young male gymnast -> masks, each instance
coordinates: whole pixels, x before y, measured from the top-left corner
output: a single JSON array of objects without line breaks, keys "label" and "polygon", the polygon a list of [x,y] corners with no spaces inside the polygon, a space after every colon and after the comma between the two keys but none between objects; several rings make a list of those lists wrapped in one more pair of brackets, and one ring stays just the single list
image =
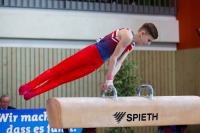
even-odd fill
[{"label": "young male gymnast", "polygon": [[19,91],[19,95],[23,95],[25,100],[28,100],[36,96],[55,88],[65,83],[67,83],[85,76],[91,73],[97,69],[109,58],[108,72],[105,77],[106,77],[106,81],[100,86],[100,91],[105,91],[109,90],[109,86],[113,84],[114,77],[119,70],[123,61],[124,61],[127,56],[133,49],[133,48],[137,42],[140,45],[150,45],[151,42],[158,37],[158,32],[156,26],[152,23],[144,23],[135,34],[133,31],[128,28],[124,28],[118,29],[107,35],[97,40],[96,44],[92,44],[79,51],[73,55],[65,59],[53,67],[47,70],[41,74],[31,81],[25,84],[20,86]]}]

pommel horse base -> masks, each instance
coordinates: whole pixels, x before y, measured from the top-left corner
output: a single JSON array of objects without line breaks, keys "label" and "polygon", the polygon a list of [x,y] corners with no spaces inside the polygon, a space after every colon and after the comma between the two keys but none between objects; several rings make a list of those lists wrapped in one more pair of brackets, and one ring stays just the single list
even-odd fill
[{"label": "pommel horse base", "polygon": [[46,103],[46,107],[48,116],[49,124],[51,128],[64,128],[62,129],[71,128],[86,128],[109,127],[122,127],[145,126],[153,126],[176,125],[191,125],[200,124],[200,96],[155,96],[152,101],[148,98],[140,96],[134,96],[132,97],[119,97],[117,101],[110,98],[94,97],[80,97],[52,98],[48,99]]}]

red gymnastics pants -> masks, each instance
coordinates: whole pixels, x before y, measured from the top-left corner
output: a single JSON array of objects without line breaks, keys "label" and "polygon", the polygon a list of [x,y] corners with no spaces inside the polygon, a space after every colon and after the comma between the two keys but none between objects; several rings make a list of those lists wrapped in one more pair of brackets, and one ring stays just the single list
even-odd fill
[{"label": "red gymnastics pants", "polygon": [[68,58],[67,58],[55,66],[47,70],[37,77],[28,83],[27,84],[33,89],[30,91],[35,91],[36,95],[38,95],[45,92],[50,90],[63,84],[80,78],[91,73],[100,67],[104,62],[100,55],[100,54],[95,44],[93,44],[81,50]]}]

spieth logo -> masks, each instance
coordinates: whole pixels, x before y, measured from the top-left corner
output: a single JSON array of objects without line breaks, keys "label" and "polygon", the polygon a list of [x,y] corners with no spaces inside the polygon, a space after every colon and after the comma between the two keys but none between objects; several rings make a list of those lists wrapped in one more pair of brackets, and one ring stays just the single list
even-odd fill
[{"label": "spieth logo", "polygon": [[117,112],[113,115],[117,123],[119,124],[121,120],[122,120],[126,113],[127,112]]},{"label": "spieth logo", "polygon": [[[127,122],[136,121],[156,121],[154,120],[158,121],[158,113],[144,113],[140,114],[127,114],[127,119],[126,117]],[[122,119],[123,119],[126,114],[126,112],[117,112],[113,115],[117,123],[119,124]]]}]

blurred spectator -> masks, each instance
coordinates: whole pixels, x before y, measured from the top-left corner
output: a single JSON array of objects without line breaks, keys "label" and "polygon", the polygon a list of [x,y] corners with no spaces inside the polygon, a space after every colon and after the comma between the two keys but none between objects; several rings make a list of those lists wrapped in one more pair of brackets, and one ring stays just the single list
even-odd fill
[{"label": "blurred spectator", "polygon": [[10,98],[9,95],[4,94],[4,96],[3,94],[0,98],[0,110],[12,109],[16,109],[16,108],[9,106],[10,102]]}]

